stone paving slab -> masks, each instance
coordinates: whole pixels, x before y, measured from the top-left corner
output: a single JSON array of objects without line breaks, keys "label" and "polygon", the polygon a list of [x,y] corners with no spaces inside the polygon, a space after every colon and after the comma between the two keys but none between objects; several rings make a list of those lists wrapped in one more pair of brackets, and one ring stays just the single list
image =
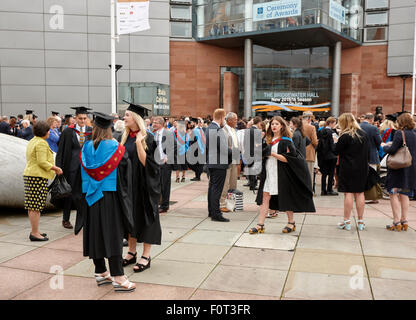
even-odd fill
[{"label": "stone paving slab", "polygon": [[234,246],[238,247],[255,248],[269,249],[286,250],[286,251],[295,249],[296,243],[298,241],[298,237],[293,235],[287,234],[261,234],[251,235],[245,232]]},{"label": "stone paving slab", "polygon": [[[28,228],[23,229],[0,237],[0,242],[4,242],[23,245],[41,247],[47,245],[49,241],[34,242],[29,240],[29,235],[32,229]],[[53,241],[67,236],[71,232],[66,232],[50,231],[45,229],[41,229],[41,232],[45,232],[48,234],[48,238]]]},{"label": "stone paving slab", "polygon": [[167,215],[168,216],[161,216],[160,219],[161,225],[163,229],[163,227],[176,228],[193,228],[207,218],[205,217],[206,218],[199,217],[201,218],[195,218],[175,217],[171,216]]},{"label": "stone paving slab", "polygon": [[416,259],[402,259],[394,258],[376,257],[366,256],[366,262],[368,269],[369,274],[371,278],[395,279],[396,280],[409,280],[416,281]]},{"label": "stone paving slab", "polygon": [[296,272],[290,271],[284,290],[284,297],[287,298],[303,299],[322,300],[367,300],[372,299],[369,283],[367,279],[362,280],[362,289],[355,289],[350,286],[351,276],[302,272]]},{"label": "stone paving slab", "polygon": [[194,228],[197,230],[211,230],[222,231],[237,232],[241,233],[244,232],[250,223],[250,219],[249,221],[245,220],[241,221],[242,220],[235,220],[231,218],[230,222],[225,223],[221,223],[208,219],[204,221],[196,227]]},{"label": "stone paving slab", "polygon": [[[308,249],[313,249],[325,251],[327,253],[333,252],[334,253],[341,253],[362,254],[361,246],[359,240],[353,240],[338,238],[309,237],[301,235],[298,243],[297,248]],[[348,231],[340,230],[340,232],[346,232]]]},{"label": "stone paving slab", "polygon": [[204,283],[199,287],[202,289],[240,293],[280,297],[281,295],[285,280],[287,275],[287,271],[253,268],[231,266],[219,265],[213,272]]},{"label": "stone paving slab", "polygon": [[279,300],[279,297],[268,296],[248,294],[243,294],[220,291],[198,289],[194,295],[192,296],[191,300],[245,300],[249,301],[256,300]]},{"label": "stone paving slab", "polygon": [[[194,229],[188,234],[184,237],[179,240],[179,242],[188,243],[200,244],[217,245],[231,246],[237,241],[241,234],[237,232],[217,231],[213,230],[198,230]],[[221,221],[216,223],[222,223]]]},{"label": "stone paving slab", "polygon": [[36,249],[38,247],[14,244],[12,245],[9,243],[4,242],[0,242],[0,264],[16,257],[24,254],[28,252]]},{"label": "stone paving slab", "polygon": [[416,281],[398,280],[385,279],[375,278],[371,278],[372,291],[376,300],[416,300]]},{"label": "stone paving slab", "polygon": [[410,259],[416,259],[416,247],[415,243],[411,242],[384,241],[378,240],[366,240],[362,239],[362,244],[364,255],[369,256],[390,257]]}]

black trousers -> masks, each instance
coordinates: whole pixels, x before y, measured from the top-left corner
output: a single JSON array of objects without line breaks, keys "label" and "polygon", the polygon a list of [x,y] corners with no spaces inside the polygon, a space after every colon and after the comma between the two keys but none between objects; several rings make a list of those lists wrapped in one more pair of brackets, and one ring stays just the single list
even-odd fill
[{"label": "black trousers", "polygon": [[161,186],[161,194],[162,198],[160,206],[161,209],[169,210],[169,207],[171,188],[171,177],[172,169],[170,165],[168,164],[164,164],[162,165],[161,166],[160,178]]},{"label": "black trousers", "polygon": [[[110,272],[111,276],[120,276],[124,275],[124,270],[122,266],[122,256],[113,256],[108,259],[109,261]],[[107,270],[104,258],[100,259],[93,259],[93,260],[95,267],[95,273],[100,274],[105,273]]]},{"label": "black trousers", "polygon": [[201,175],[203,172],[204,165],[202,164],[198,164],[198,163],[194,165],[193,165],[191,169],[195,172],[195,178],[200,179]]},{"label": "black trousers", "polygon": [[[332,160],[327,160],[323,161],[323,164],[324,170],[320,171],[322,172],[321,183],[321,192],[323,193],[328,192],[332,192],[333,190],[333,184],[337,159],[330,159]],[[328,183],[326,180],[328,177]]]},{"label": "black trousers", "polygon": [[72,205],[72,197],[69,197],[64,200],[63,217],[63,221],[68,221],[70,220],[70,216]]},{"label": "black trousers", "polygon": [[220,206],[220,200],[226,177],[227,169],[214,169],[210,168],[209,171],[210,177],[209,181],[208,198],[208,205],[209,217],[217,217],[221,215]]},{"label": "black trousers", "polygon": [[257,176],[255,175],[248,175],[250,176],[246,176],[248,177],[249,185],[250,185],[249,188],[251,190],[255,190],[255,189],[257,185]]}]

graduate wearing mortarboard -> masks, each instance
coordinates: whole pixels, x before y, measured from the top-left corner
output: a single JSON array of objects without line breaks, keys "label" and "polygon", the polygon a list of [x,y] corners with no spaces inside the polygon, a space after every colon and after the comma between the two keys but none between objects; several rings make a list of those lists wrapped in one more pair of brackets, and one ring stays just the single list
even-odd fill
[{"label": "graduate wearing mortarboard", "polygon": [[86,126],[86,121],[88,117],[88,112],[89,108],[83,107],[75,107],[76,113],[75,119],[76,123],[67,127],[62,133],[59,143],[56,159],[56,163],[63,171],[66,179],[72,188],[72,197],[67,198],[61,203],[55,204],[59,207],[63,207],[63,219],[62,224],[64,228],[72,229],[73,227],[70,221],[70,213],[72,209],[77,209],[77,205],[81,197],[81,183],[80,156],[81,148],[85,142],[91,139],[91,127]]},{"label": "graduate wearing mortarboard", "polygon": [[[129,244],[129,251],[123,262],[123,266],[137,263],[132,269],[136,272],[141,272],[150,268],[151,258],[151,245],[160,245],[161,241],[162,233],[159,216],[159,203],[161,194],[160,173],[160,167],[155,158],[155,152],[157,145],[153,135],[147,132],[143,119],[146,115],[147,109],[138,105],[130,104],[125,114],[125,131],[121,139],[121,144],[125,146],[127,152],[132,163],[133,211],[134,228],[133,232],[128,234]],[[137,242],[144,243],[144,248],[140,259],[137,258],[136,246]]]},{"label": "graduate wearing mortarboard", "polygon": [[[126,229],[133,233],[132,200],[132,180],[131,163],[124,146],[112,138],[112,125],[114,118],[103,113],[92,112],[95,117],[92,138],[84,143],[81,156],[82,197],[77,216],[75,230],[76,235],[83,227],[83,255],[93,259],[95,267],[95,276],[97,285],[112,284],[116,292],[130,292],[135,290],[135,285],[129,281],[124,275],[122,255],[123,249],[123,236]],[[110,273],[107,271],[104,258],[109,260]]]}]

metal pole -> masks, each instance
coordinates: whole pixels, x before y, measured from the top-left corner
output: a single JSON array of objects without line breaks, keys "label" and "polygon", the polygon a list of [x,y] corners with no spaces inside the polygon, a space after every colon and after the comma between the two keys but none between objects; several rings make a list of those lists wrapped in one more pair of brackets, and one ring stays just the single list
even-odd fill
[{"label": "metal pole", "polygon": [[252,87],[253,81],[253,44],[251,39],[245,39],[244,62],[244,116],[248,119],[252,114],[252,95],[253,85]]},{"label": "metal pole", "polygon": [[116,114],[117,110],[116,89],[116,68],[115,63],[116,65],[115,46],[116,46],[115,41],[116,40],[115,33],[115,9],[116,1],[114,0],[110,0],[111,2],[111,14],[110,12],[111,18],[111,87],[112,97],[111,112]]},{"label": "metal pole", "polygon": [[332,103],[331,107],[332,111],[332,115],[335,117],[338,117],[340,112],[340,92],[341,70],[341,53],[342,45],[340,41],[336,43],[336,44],[333,51],[333,69],[332,92]]},{"label": "metal pole", "polygon": [[415,13],[414,18],[415,16],[414,29],[414,47],[413,64],[413,68],[412,95],[412,105],[411,112],[413,116],[415,113],[415,108],[416,82],[416,3],[415,5]]}]

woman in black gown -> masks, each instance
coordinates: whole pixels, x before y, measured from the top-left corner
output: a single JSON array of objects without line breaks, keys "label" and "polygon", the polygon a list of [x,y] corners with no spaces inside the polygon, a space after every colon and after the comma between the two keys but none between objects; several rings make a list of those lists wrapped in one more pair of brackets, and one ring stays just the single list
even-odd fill
[{"label": "woman in black gown", "polygon": [[[93,113],[96,117],[91,140],[85,143],[82,150],[81,157],[82,195],[77,216],[75,230],[76,235],[83,227],[83,255],[92,258],[95,266],[95,276],[97,285],[112,284],[116,292],[130,292],[135,290],[135,284],[129,281],[124,275],[122,264],[123,238],[124,230],[133,230],[133,221],[131,209],[131,165],[124,147],[112,138],[111,126],[113,117],[100,113]],[[107,271],[104,258],[108,258],[111,274]]]},{"label": "woman in black gown", "polygon": [[[131,104],[125,114],[125,131],[122,137],[121,142],[125,147],[132,164],[133,209],[134,230],[129,235],[129,251],[122,263],[125,266],[136,263],[133,269],[136,272],[141,272],[150,268],[151,256],[150,258],[151,245],[160,245],[162,234],[159,216],[159,203],[161,191],[160,182],[160,167],[155,159],[155,151],[157,148],[153,135],[146,131],[144,122],[141,115],[143,111],[142,107]],[[141,258],[137,264],[137,254],[136,250],[137,242],[144,244],[143,252]]]}]

